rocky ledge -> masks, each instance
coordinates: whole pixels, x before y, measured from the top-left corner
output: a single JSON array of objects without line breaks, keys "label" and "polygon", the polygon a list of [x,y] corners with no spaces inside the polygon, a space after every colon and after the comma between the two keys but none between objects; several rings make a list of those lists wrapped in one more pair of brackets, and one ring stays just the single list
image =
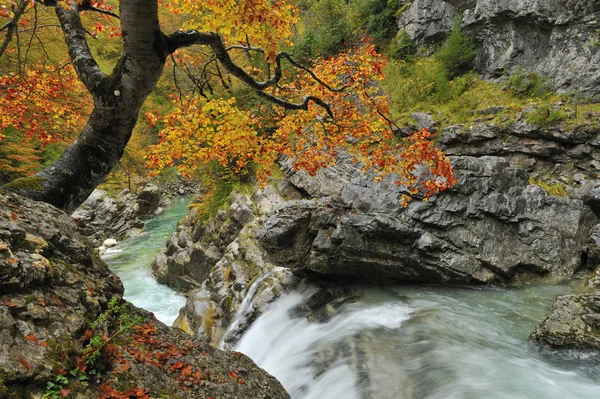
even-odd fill
[{"label": "rocky ledge", "polygon": [[134,237],[142,233],[144,225],[143,218],[162,212],[162,206],[168,205],[168,199],[164,196],[156,185],[148,184],[136,193],[124,190],[114,197],[109,196],[107,192],[99,189],[94,190],[88,198],[72,215],[80,230],[96,247],[100,246],[107,238],[119,240]]},{"label": "rocky ledge", "polygon": [[96,397],[111,398],[133,397],[142,398],[158,397],[181,398],[213,397],[218,398],[286,398],[290,397],[278,382],[242,354],[219,351],[159,322],[150,314],[134,307],[122,299],[123,290],[119,279],[111,273],[104,262],[94,255],[89,241],[78,233],[76,224],[67,215],[47,204],[33,201],[0,191],[0,398],[62,397],[67,396],[79,399]]},{"label": "rocky ledge", "polygon": [[379,282],[406,281],[480,283],[513,281],[534,276],[569,276],[582,265],[591,231],[598,218],[582,201],[550,195],[541,188],[528,183],[528,174],[524,169],[513,166],[504,158],[488,156],[457,156],[451,158],[458,182],[454,188],[426,202],[415,200],[405,209],[398,201],[400,188],[395,186],[393,177],[377,184],[347,157],[339,160],[338,164],[313,178],[301,173],[290,172],[290,182],[313,195],[313,199],[286,202],[276,209],[258,232],[257,237],[275,264],[325,275],[363,279]]}]

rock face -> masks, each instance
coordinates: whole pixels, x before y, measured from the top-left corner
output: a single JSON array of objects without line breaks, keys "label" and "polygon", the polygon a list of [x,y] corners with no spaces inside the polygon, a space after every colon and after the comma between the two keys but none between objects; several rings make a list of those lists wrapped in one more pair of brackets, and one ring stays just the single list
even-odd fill
[{"label": "rock face", "polygon": [[[191,398],[214,396],[220,398],[290,398],[279,383],[244,355],[222,352],[192,339],[181,332],[164,326],[150,314],[122,301],[123,288],[118,278],[111,274],[106,264],[94,255],[89,241],[78,233],[77,227],[70,217],[49,205],[33,201],[0,191],[0,398],[20,398],[41,397],[46,392],[48,381],[62,381],[59,386],[68,390],[72,398],[85,399],[113,393],[146,394],[152,397]],[[92,364],[78,362],[78,357],[84,359],[92,335],[112,337],[101,348],[101,356]],[[80,377],[73,377],[70,372],[79,367]],[[92,365],[100,375],[87,374]]]},{"label": "rock face", "polygon": [[236,341],[255,318],[286,289],[298,282],[289,269],[279,268],[265,260],[264,252],[255,238],[255,234],[275,205],[284,201],[282,194],[299,195],[284,184],[280,189],[269,185],[263,190],[256,188],[251,196],[235,192],[230,195],[229,207],[220,211],[213,217],[207,220],[198,220],[193,211],[181,221],[177,231],[167,243],[166,249],[157,256],[153,265],[153,271],[158,281],[181,290],[188,290],[188,299],[174,325],[203,341],[217,346],[224,336],[226,326],[235,325],[225,339],[229,346]]},{"label": "rock face", "polygon": [[554,347],[563,348],[592,349],[600,349],[600,293],[585,294],[562,296],[556,300],[546,318],[539,323],[530,338],[540,343]]},{"label": "rock face", "polygon": [[475,39],[478,52],[478,70],[490,76],[499,76],[518,65],[529,71],[534,71],[549,78],[556,89],[581,93],[587,96],[597,96],[600,92],[600,33],[600,4],[595,0],[551,0],[545,1],[529,0],[414,0],[399,18],[399,28],[406,30],[419,46],[439,44],[453,25],[454,17],[462,15],[462,28]]},{"label": "rock face", "polygon": [[126,190],[120,193],[114,198],[109,196],[104,190],[95,189],[88,199],[71,215],[80,228],[82,233],[88,237],[95,246],[100,246],[106,238],[120,239],[136,237],[142,232],[144,225],[142,218],[161,211],[160,204],[162,195],[157,185],[147,184],[137,195]]},{"label": "rock face", "polygon": [[[512,280],[523,274],[569,276],[580,266],[583,249],[597,220],[592,211],[579,200],[550,196],[539,187],[528,184],[526,171],[513,167],[502,157],[452,157],[459,183],[450,191],[428,202],[413,201],[405,210],[398,202],[399,191],[391,179],[375,184],[356,167],[354,177],[347,179],[352,166],[346,160],[340,167],[342,176],[335,181],[348,181],[336,195],[310,200],[291,201],[284,204],[273,213],[258,233],[258,237],[274,263],[296,269],[304,269],[321,274],[356,278],[382,282],[397,281],[456,282],[480,283]],[[312,187],[313,193],[329,190],[329,176],[313,178],[305,176],[291,179],[306,189]],[[327,172],[333,173],[337,166]]]}]

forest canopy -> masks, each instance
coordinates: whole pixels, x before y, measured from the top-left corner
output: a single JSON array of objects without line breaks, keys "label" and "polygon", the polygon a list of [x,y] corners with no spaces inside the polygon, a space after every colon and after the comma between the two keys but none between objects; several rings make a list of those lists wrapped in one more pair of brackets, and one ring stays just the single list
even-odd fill
[{"label": "forest canopy", "polygon": [[[405,194],[428,197],[455,183],[448,159],[433,145],[431,133],[425,130],[408,134],[397,128],[390,115],[389,99],[381,85],[386,58],[379,52],[384,35],[374,41],[367,36],[374,23],[369,18],[363,32],[346,38],[339,48],[319,49],[319,45],[306,52],[307,27],[311,17],[306,3],[264,0],[159,1],[155,0],[110,2],[100,1],[0,1],[0,101],[3,111],[0,121],[0,179],[26,178],[7,184],[19,192],[70,211],[77,207],[112,171],[124,170],[138,174],[143,163],[155,173],[166,167],[176,167],[185,176],[216,164],[227,174],[252,173],[262,182],[266,181],[279,157],[285,155],[299,168],[311,174],[335,162],[338,151],[349,151],[379,178],[396,172],[398,184],[406,186]],[[381,19],[390,13],[387,5],[378,8]],[[26,177],[36,172],[35,180]]]}]

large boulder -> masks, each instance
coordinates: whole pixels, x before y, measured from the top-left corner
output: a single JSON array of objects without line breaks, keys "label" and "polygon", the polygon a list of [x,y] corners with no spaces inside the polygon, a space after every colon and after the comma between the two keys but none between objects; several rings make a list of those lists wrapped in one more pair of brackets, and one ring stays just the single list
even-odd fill
[{"label": "large boulder", "polygon": [[138,203],[136,195],[125,190],[115,197],[111,197],[108,193],[96,188],[88,198],[72,215],[73,218],[80,228],[81,233],[88,237],[94,246],[98,247],[108,238],[118,239],[119,240],[135,236],[140,234],[144,226],[144,222],[140,218]]},{"label": "large boulder", "polygon": [[530,338],[542,344],[558,348],[600,349],[600,293],[591,293],[587,294],[569,295],[557,298],[547,316],[536,327]]},{"label": "large boulder", "polygon": [[[122,300],[123,289],[120,281],[94,252],[88,240],[79,234],[77,226],[69,216],[49,205],[0,191],[0,398],[40,398],[45,394],[67,395],[76,399],[103,397],[240,398],[290,398],[279,383],[242,354],[219,351],[159,322],[149,313],[135,307]],[[100,356],[93,355],[96,348]]]},{"label": "large boulder", "polygon": [[148,184],[142,188],[137,195],[138,215],[141,216],[145,216],[150,215],[155,213],[159,207],[161,199],[161,192],[158,186],[152,184]]},{"label": "large boulder", "polygon": [[461,27],[475,40],[478,53],[477,62],[480,71],[491,76],[498,76],[519,66],[549,78],[554,87],[560,90],[582,93],[587,96],[597,96],[600,92],[600,36],[598,32],[600,16],[600,4],[595,0],[581,0],[575,1],[553,0],[544,1],[532,0],[414,0],[399,17],[398,27],[405,30],[420,46],[437,45],[451,29],[457,16],[462,16]]},{"label": "large boulder", "polygon": [[325,275],[383,282],[399,281],[452,282],[482,283],[511,281],[523,277],[551,275],[569,276],[582,265],[582,259],[592,228],[598,221],[594,214],[582,201],[548,195],[541,187],[528,184],[528,175],[522,168],[512,167],[505,158],[457,156],[451,158],[458,182],[454,188],[426,202],[415,200],[405,209],[398,200],[400,192],[392,177],[375,184],[371,176],[363,174],[360,167],[352,163],[349,157],[340,159],[337,165],[314,178],[300,172],[290,180],[319,199],[288,201],[275,210],[256,235],[275,264]]}]

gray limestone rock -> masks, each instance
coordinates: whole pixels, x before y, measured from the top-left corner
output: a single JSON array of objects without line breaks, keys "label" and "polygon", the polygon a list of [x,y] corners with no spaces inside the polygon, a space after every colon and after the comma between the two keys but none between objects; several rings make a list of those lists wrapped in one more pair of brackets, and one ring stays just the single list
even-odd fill
[{"label": "gray limestone rock", "polygon": [[[70,398],[96,398],[102,396],[100,385],[106,385],[124,393],[134,387],[143,387],[144,393],[151,397],[204,398],[212,396],[220,398],[289,398],[283,387],[270,375],[258,367],[244,355],[221,351],[162,324],[151,314],[122,301],[123,288],[119,279],[94,252],[88,240],[79,233],[77,226],[69,216],[46,203],[29,200],[0,190],[0,398],[42,398],[48,382],[63,374],[69,381]],[[82,384],[67,372],[75,368],[90,339],[86,334],[94,321],[94,333],[114,337],[112,350],[118,357],[103,354],[94,366],[102,373]],[[171,367],[176,360],[164,356],[166,348],[177,356],[177,360],[194,370],[194,378],[184,378]],[[129,320],[139,319],[132,331],[121,329],[121,321],[113,312],[128,316]],[[243,385],[229,373],[235,370],[244,370]],[[116,303],[120,310],[108,312],[109,302]],[[208,382],[209,378],[218,379],[219,384]],[[182,390],[182,382],[189,390]]]},{"label": "gray limestone rock", "polygon": [[600,28],[600,3],[594,0],[551,0],[547,1],[529,0],[416,0],[399,16],[398,27],[404,30],[421,46],[431,46],[440,44],[452,27],[455,16],[462,15],[461,25],[464,31],[474,38],[478,52],[477,63],[479,71],[491,77],[497,77],[518,66],[549,78],[553,87],[562,91],[577,92],[587,96],[598,96],[600,92],[600,52],[598,28]]},{"label": "gray limestone rock", "polygon": [[595,349],[600,349],[600,297],[598,293],[590,294],[568,295],[557,298],[547,316],[536,327],[530,338],[540,343],[560,348]]},{"label": "gray limestone rock", "polygon": [[[256,235],[274,263],[298,270],[306,270],[324,275],[355,278],[381,282],[401,281],[452,282],[484,283],[494,281],[511,281],[522,277],[548,275],[569,276],[579,267],[591,230],[598,220],[591,210],[580,201],[548,195],[542,188],[528,184],[528,174],[522,169],[513,167],[503,158],[483,156],[478,158],[462,156],[452,158],[458,183],[453,189],[426,202],[413,201],[405,210],[397,200],[401,189],[395,186],[393,176],[379,183],[346,184],[337,195],[308,200],[288,201],[275,210]],[[327,185],[327,180],[340,166],[345,181],[359,182],[360,167],[355,166],[354,176],[349,178],[348,159],[327,171],[327,178],[319,176],[301,181],[318,193],[320,184]]]}]

